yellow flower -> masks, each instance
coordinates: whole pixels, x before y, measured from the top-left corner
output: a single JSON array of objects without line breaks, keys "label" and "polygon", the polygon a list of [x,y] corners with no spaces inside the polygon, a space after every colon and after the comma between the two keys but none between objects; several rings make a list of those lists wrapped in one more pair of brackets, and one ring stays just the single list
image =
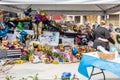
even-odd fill
[{"label": "yellow flower", "polygon": [[15,64],[21,64],[25,61],[21,60],[17,60],[16,59]]},{"label": "yellow flower", "polygon": [[77,53],[76,56],[79,57],[80,57],[80,54]]},{"label": "yellow flower", "polygon": [[57,60],[53,60],[53,64],[58,64],[58,61]]}]

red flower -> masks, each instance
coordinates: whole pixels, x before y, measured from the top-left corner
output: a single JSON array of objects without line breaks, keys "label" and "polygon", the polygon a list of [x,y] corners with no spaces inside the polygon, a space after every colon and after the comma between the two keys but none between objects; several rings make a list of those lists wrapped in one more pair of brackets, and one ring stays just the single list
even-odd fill
[{"label": "red flower", "polygon": [[75,42],[80,43],[80,38],[75,38]]}]

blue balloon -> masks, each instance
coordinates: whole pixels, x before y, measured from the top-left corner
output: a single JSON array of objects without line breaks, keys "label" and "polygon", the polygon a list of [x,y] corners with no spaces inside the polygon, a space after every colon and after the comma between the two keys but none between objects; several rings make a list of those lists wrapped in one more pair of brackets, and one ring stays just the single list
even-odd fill
[{"label": "blue balloon", "polygon": [[62,75],[63,78],[66,77],[70,78],[71,74],[70,72],[63,72]]},{"label": "blue balloon", "polygon": [[23,36],[19,36],[21,37],[19,39],[21,43],[23,40]]},{"label": "blue balloon", "polygon": [[23,31],[21,31],[20,34],[20,39],[19,37],[20,41],[23,41],[24,40],[26,35],[27,35],[27,32]]},{"label": "blue balloon", "polygon": [[72,54],[75,55],[77,54],[77,50],[74,46],[72,49]]},{"label": "blue balloon", "polygon": [[30,12],[28,11],[26,11],[24,12],[25,16],[29,16],[30,14]]},{"label": "blue balloon", "polygon": [[1,36],[5,37],[7,32],[8,32],[9,28],[7,25],[6,25],[4,30],[0,30],[0,36]]},{"label": "blue balloon", "polygon": [[0,31],[0,36],[4,37],[5,35],[6,37],[6,32],[1,30]]},{"label": "blue balloon", "polygon": [[23,31],[19,33],[21,34],[19,35],[26,36],[27,34],[27,32]]}]

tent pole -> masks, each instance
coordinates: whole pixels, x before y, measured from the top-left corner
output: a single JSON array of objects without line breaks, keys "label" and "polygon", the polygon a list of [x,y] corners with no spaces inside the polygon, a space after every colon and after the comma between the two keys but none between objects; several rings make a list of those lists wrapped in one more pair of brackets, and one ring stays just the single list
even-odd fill
[{"label": "tent pole", "polygon": [[98,15],[97,20],[98,24],[100,24],[101,19],[101,15]]},{"label": "tent pole", "polygon": [[104,18],[106,24],[107,22],[107,15],[105,10],[104,12]]},{"label": "tent pole", "polygon": [[120,13],[119,15],[119,28],[120,26]]},{"label": "tent pole", "polygon": [[80,23],[83,24],[83,15],[81,15],[80,18]]}]

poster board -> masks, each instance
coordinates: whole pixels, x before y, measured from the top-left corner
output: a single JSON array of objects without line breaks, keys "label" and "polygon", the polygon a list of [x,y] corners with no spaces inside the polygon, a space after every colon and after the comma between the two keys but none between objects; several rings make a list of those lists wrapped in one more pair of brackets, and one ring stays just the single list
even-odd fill
[{"label": "poster board", "polygon": [[32,22],[28,20],[28,22],[26,19],[25,21],[21,21],[22,25],[24,30],[32,30]]},{"label": "poster board", "polygon": [[[8,40],[9,41],[16,39],[16,37],[20,37],[20,30],[18,31],[17,27],[14,31],[14,34],[8,33],[7,32]],[[34,31],[32,30],[25,30],[24,31],[28,33],[26,34],[33,35],[34,35]]]},{"label": "poster board", "polygon": [[34,35],[34,31],[32,30],[23,30],[28,33],[26,34]]},{"label": "poster board", "polygon": [[64,37],[66,38],[62,37],[62,44],[67,45],[72,45],[70,46],[74,45],[74,38],[70,38]]},{"label": "poster board", "polygon": [[8,33],[7,32],[8,40],[8,41],[12,41],[13,40],[17,38],[13,36],[15,35],[14,34]]},{"label": "poster board", "polygon": [[44,31],[42,36],[39,36],[40,44],[44,44],[47,43],[49,45],[53,46],[57,46],[59,43],[59,32],[54,32]]}]

